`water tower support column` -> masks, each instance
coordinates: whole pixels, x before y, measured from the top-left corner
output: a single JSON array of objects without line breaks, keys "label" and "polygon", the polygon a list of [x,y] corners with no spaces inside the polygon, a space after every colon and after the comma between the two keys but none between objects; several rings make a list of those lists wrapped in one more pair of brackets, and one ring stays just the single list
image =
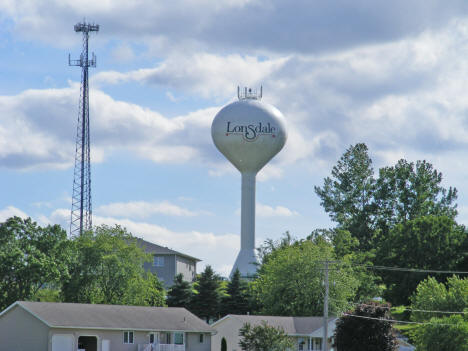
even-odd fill
[{"label": "water tower support column", "polygon": [[241,250],[255,250],[255,206],[256,178],[256,174],[252,173],[242,173],[241,206]]}]

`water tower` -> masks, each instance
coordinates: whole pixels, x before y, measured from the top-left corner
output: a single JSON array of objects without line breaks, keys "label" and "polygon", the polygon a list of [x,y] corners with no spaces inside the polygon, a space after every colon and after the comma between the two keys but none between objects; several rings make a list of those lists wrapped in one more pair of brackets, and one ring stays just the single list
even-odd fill
[{"label": "water tower", "polygon": [[281,112],[273,106],[260,101],[262,96],[262,88],[258,94],[256,90],[246,88],[242,90],[238,89],[238,101],[229,104],[221,109],[214,118],[211,129],[212,136],[214,143],[220,152],[241,172],[242,178],[241,190],[242,194],[241,203],[241,248],[231,272],[231,277],[237,268],[245,279],[251,277],[256,273],[258,261],[255,250],[255,191],[256,175],[283,147],[287,138],[285,120]]}]

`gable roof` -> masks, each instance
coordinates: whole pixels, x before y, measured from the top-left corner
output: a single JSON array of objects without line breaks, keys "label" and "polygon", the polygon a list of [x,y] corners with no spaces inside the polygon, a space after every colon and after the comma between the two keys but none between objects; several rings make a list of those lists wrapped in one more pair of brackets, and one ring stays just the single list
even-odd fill
[{"label": "gable roof", "polygon": [[137,238],[137,245],[141,247],[146,250],[144,251],[147,253],[155,254],[168,255],[176,255],[188,258],[194,260],[198,262],[202,260],[199,259],[194,257],[162,246],[149,242],[140,238]]},{"label": "gable roof", "polygon": [[18,301],[1,313],[0,317],[8,310],[15,306],[19,306],[37,318],[50,327],[59,328],[113,329],[123,330],[176,331],[209,332],[214,332],[214,329],[184,308],[170,307],[155,307],[112,305],[65,303],[37,302],[30,302]]},{"label": "gable roof", "polygon": [[[238,320],[243,324],[248,323],[253,326],[260,325],[264,320],[267,324],[276,328],[280,328],[284,330],[287,335],[308,335],[323,327],[323,317],[300,317],[278,316],[243,315],[228,315],[211,325],[215,328],[217,324],[228,318],[234,318]],[[337,318],[328,318],[329,323]]]}]

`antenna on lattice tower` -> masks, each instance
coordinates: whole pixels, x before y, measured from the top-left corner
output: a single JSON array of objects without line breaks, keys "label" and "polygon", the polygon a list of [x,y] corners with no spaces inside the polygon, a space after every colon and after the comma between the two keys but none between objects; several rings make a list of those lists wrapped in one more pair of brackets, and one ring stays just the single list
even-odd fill
[{"label": "antenna on lattice tower", "polygon": [[81,235],[84,231],[92,229],[92,213],[91,190],[90,146],[89,106],[88,67],[96,67],[96,58],[93,52],[90,60],[88,57],[88,46],[89,32],[99,32],[99,25],[84,22],[74,25],[75,32],[83,32],[83,45],[82,52],[79,59],[75,60],[71,60],[69,54],[69,66],[78,66],[82,67],[78,120],[76,139],[76,144],[74,174],[70,229],[70,235]]}]

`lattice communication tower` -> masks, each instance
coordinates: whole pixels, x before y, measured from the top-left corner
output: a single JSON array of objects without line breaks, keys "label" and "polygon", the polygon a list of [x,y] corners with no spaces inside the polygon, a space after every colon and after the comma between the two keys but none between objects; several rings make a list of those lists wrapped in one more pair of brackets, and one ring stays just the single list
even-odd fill
[{"label": "lattice communication tower", "polygon": [[71,236],[81,235],[84,231],[92,229],[92,213],[91,190],[90,146],[89,106],[88,67],[96,67],[96,58],[93,52],[90,60],[88,57],[88,46],[89,32],[99,32],[99,25],[84,22],[74,25],[75,32],[82,32],[83,36],[83,45],[82,52],[79,59],[75,60],[71,60],[69,54],[69,66],[80,66],[82,70],[78,120],[76,139],[76,144],[74,174],[72,202],[70,230]]}]

